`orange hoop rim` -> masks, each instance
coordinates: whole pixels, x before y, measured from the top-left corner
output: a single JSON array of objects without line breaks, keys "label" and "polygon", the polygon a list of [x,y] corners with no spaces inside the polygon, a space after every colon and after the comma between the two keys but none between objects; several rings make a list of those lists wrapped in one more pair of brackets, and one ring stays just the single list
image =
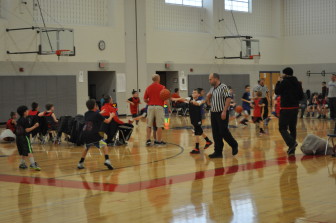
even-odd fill
[{"label": "orange hoop rim", "polygon": [[57,56],[62,56],[63,51],[64,52],[68,52],[71,50],[56,50],[55,53]]}]

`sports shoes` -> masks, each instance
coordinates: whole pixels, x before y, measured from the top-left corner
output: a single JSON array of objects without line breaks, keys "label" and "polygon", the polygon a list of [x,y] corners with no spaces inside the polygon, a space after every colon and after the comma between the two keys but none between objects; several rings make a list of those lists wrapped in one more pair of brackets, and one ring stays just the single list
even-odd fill
[{"label": "sports shoes", "polygon": [[234,156],[238,154],[238,146],[234,147],[232,149],[232,155]]},{"label": "sports shoes", "polygon": [[261,128],[259,132],[262,136],[262,134],[266,134],[266,132],[262,129]]},{"label": "sports shoes", "polygon": [[154,141],[154,145],[166,145],[167,143],[163,141],[159,142],[158,141]]},{"label": "sports shoes", "polygon": [[192,154],[200,154],[200,153],[199,149],[195,148],[189,153]]},{"label": "sports shoes", "polygon": [[108,160],[107,159],[104,163],[104,164],[109,170],[113,170],[114,169],[110,161]]},{"label": "sports shoes", "polygon": [[245,123],[249,121],[245,119],[241,121],[240,120],[240,124],[247,126],[249,124]]},{"label": "sports shoes", "polygon": [[131,118],[128,122],[129,124],[133,124],[134,120],[132,119]]},{"label": "sports shoes", "polygon": [[268,126],[268,124],[271,119],[268,117],[264,120],[264,125],[267,126]]},{"label": "sports shoes", "polygon": [[146,142],[146,146],[150,146],[151,144],[151,140],[147,140]]},{"label": "sports shoes", "polygon": [[27,169],[28,168],[26,164],[25,163],[21,163],[19,166],[20,169]]},{"label": "sports shoes", "polygon": [[30,165],[30,169],[33,169],[37,171],[40,171],[41,169],[36,162],[35,163]]},{"label": "sports shoes", "polygon": [[236,117],[236,118],[240,118],[242,115],[240,112]]},{"label": "sports shoes", "polygon": [[288,156],[294,156],[295,154],[296,146],[297,148],[298,144],[296,142],[295,145],[291,147],[289,147],[289,149],[287,151]]},{"label": "sports shoes", "polygon": [[207,141],[205,145],[204,150],[208,149],[213,143],[212,141]]},{"label": "sports shoes", "polygon": [[221,153],[217,153],[215,152],[211,154],[210,153],[209,158],[223,158],[223,155]]},{"label": "sports shoes", "polygon": [[84,169],[85,167],[83,162],[81,163],[80,161],[77,166],[78,169]]},{"label": "sports shoes", "polygon": [[321,117],[321,115],[318,115],[317,119],[320,119]]}]

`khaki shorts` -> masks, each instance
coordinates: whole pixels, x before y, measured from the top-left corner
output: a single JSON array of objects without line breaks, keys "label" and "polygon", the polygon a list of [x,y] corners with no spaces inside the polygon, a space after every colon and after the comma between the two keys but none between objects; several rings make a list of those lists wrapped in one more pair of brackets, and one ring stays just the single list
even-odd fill
[{"label": "khaki shorts", "polygon": [[160,128],[164,127],[164,108],[161,106],[148,106],[147,113],[147,123],[148,127],[153,127],[153,124],[155,120],[156,126],[156,127]]}]

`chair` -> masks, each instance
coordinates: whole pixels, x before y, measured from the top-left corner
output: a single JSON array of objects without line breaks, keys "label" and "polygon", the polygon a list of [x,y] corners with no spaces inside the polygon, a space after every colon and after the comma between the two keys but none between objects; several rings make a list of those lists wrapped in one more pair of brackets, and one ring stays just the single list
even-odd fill
[{"label": "chair", "polygon": [[335,123],[334,132],[330,134],[327,135],[328,137],[326,144],[325,153],[326,156],[327,154],[328,147],[329,143],[330,138],[331,139],[332,145],[334,152],[333,150],[334,154],[331,156],[336,157],[335,146],[334,142],[334,138],[336,138],[336,121]]}]

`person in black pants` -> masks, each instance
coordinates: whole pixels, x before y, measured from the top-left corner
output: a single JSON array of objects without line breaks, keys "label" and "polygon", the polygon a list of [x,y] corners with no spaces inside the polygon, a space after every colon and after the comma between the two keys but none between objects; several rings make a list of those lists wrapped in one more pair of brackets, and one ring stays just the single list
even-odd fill
[{"label": "person in black pants", "polygon": [[209,77],[209,83],[213,86],[207,96],[207,103],[211,105],[211,122],[212,130],[215,146],[214,153],[209,155],[210,158],[223,158],[222,152],[224,147],[223,138],[232,148],[232,155],[235,156],[238,152],[238,144],[231,134],[228,128],[229,116],[229,112],[228,110],[231,102],[231,98],[228,87],[220,82],[219,75],[215,73],[211,73]]},{"label": "person in black pants", "polygon": [[296,137],[296,129],[298,114],[299,106],[299,102],[303,97],[303,92],[302,87],[300,83],[297,78],[293,76],[293,69],[289,67],[283,70],[283,76],[279,80],[276,85],[275,90],[275,94],[281,96],[281,108],[279,120],[279,130],[284,140],[289,148],[287,152],[288,155],[295,155],[295,150],[297,146]]}]

